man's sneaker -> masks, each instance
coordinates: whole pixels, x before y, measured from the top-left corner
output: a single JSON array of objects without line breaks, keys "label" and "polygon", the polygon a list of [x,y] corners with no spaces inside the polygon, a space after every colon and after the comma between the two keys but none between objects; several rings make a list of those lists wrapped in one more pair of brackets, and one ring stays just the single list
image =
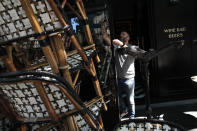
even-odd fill
[{"label": "man's sneaker", "polygon": [[128,119],[134,119],[136,118],[132,115],[128,117],[130,118]]}]

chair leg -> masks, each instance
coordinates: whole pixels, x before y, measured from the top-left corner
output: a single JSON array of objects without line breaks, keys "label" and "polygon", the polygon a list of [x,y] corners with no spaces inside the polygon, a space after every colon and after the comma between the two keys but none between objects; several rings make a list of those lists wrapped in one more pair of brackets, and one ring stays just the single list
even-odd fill
[{"label": "chair leg", "polygon": [[52,42],[51,44],[54,46],[55,51],[57,55],[57,58],[59,62],[59,68],[62,73],[64,78],[68,80],[69,84],[73,87],[73,84],[71,76],[69,71],[67,61],[66,63],[67,55],[68,54],[66,54],[63,42],[61,38],[61,35],[59,34],[57,35],[51,36],[51,38],[50,38]]},{"label": "chair leg", "polygon": [[100,124],[100,128],[103,129],[104,127],[102,117],[103,116],[99,115],[98,120]]},{"label": "chair leg", "polygon": [[[97,95],[101,97],[103,97],[102,91],[101,90],[99,81],[97,77],[96,70],[92,59],[90,63],[88,66],[87,68],[86,66],[87,71],[91,74],[93,78],[95,78],[93,82],[94,83],[94,87]],[[107,106],[103,98],[102,101],[102,102],[104,106],[104,108],[107,112]]]},{"label": "chair leg", "polygon": [[8,71],[15,72],[16,72],[16,67],[15,66],[8,56],[6,56],[2,59]]},{"label": "chair leg", "polygon": [[71,116],[67,118],[66,119],[64,122],[65,125],[64,126],[66,129],[68,126],[69,131],[78,131],[79,130],[77,125],[76,124],[75,120],[73,116]]},{"label": "chair leg", "polygon": [[25,125],[21,125],[20,127],[20,131],[28,131],[28,127]]}]

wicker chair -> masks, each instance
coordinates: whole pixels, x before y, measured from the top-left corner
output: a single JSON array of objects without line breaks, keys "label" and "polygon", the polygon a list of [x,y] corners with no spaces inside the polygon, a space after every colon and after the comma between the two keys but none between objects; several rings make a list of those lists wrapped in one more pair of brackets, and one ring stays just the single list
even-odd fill
[{"label": "wicker chair", "polygon": [[126,120],[119,123],[114,127],[113,131],[187,131],[184,128],[177,124],[170,122],[161,120],[147,119],[134,119],[132,120]]},{"label": "wicker chair", "polygon": [[56,75],[43,72],[27,71],[22,72],[16,72],[1,74],[0,77],[0,96],[1,111],[6,114],[9,119],[14,123],[14,127],[19,126],[21,130],[27,129],[28,130],[46,130],[50,129],[63,130],[68,130],[64,122],[65,118],[69,116],[74,116],[76,126],[76,130],[85,130],[83,131],[92,130],[98,130],[101,126],[97,120],[102,106],[101,98],[97,98],[85,104],[80,99],[76,93],[68,83],[68,82]]},{"label": "wicker chair", "polygon": [[[41,49],[44,57],[43,61],[37,63],[36,64],[36,60],[33,60],[34,63],[29,63],[25,70],[36,70],[41,71],[43,70],[51,72],[55,74],[61,74],[61,78],[62,77],[67,80],[69,84],[73,87],[75,87],[78,79],[80,68],[81,65],[85,65],[86,69],[93,79],[94,87],[96,94],[99,98],[102,98],[102,102],[106,111],[107,107],[103,97],[99,82],[97,78],[96,70],[92,59],[88,57],[88,51],[96,50],[94,45],[92,45],[86,52],[80,45],[75,37],[71,27],[67,23],[60,7],[59,1],[51,0],[12,0],[8,1],[6,0],[2,0],[0,3],[0,44],[5,50],[8,46],[13,46],[13,43],[19,43],[19,45],[25,45],[23,49],[27,47],[34,48],[29,44],[33,42],[38,43],[39,47],[34,47]],[[76,49],[75,53],[72,54],[67,57],[67,53],[65,51],[62,39],[62,35],[66,32],[70,38]],[[12,66],[7,66],[10,68],[9,71],[20,71],[16,67],[14,62],[12,61],[11,52],[7,52],[6,57],[1,59],[5,62],[4,63]],[[73,74],[72,77],[70,73],[72,70],[77,71],[73,82],[72,80]],[[86,31],[89,37],[91,33],[90,30]],[[89,43],[93,44],[93,42],[91,38],[89,38]],[[79,93],[80,88],[77,89]],[[100,116],[100,123],[102,123],[101,120]],[[19,50],[18,54],[21,54]],[[82,0],[80,3],[82,4]],[[87,26],[87,22],[85,25]],[[23,43],[27,43],[26,45]],[[37,60],[40,61],[40,59]]]}]

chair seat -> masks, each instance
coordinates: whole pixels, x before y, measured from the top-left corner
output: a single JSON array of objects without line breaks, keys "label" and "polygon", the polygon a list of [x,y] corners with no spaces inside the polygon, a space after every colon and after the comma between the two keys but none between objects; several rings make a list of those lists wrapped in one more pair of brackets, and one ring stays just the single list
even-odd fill
[{"label": "chair seat", "polygon": [[115,126],[114,131],[186,131],[183,127],[177,124],[171,122],[159,120],[151,119],[134,119],[132,120],[126,120],[119,123]]},{"label": "chair seat", "polygon": [[[80,69],[83,69],[84,68],[84,64],[82,59],[80,55],[77,53],[73,54],[68,56],[66,62],[67,60],[68,68],[70,71],[72,73]],[[32,70],[41,71],[45,71],[51,73],[52,73],[52,70],[48,63],[46,62],[46,58],[44,57],[41,58],[34,61],[33,62],[30,66],[25,69],[28,70]],[[89,50],[85,50],[85,52],[88,58],[95,56],[95,51],[92,49],[87,49]]]},{"label": "chair seat", "polygon": [[[67,62],[69,66],[69,70],[71,70],[71,72],[76,71],[76,70],[84,68],[84,64],[82,59],[80,55],[77,53],[69,56],[68,55]],[[93,58],[91,57],[95,56],[95,51],[92,49],[88,49],[90,50],[85,50],[85,54],[86,54],[88,58]]]},{"label": "chair seat", "polygon": [[[103,106],[101,102],[101,98],[97,97],[85,104],[86,106],[93,115],[94,113],[94,117],[97,118],[99,115],[101,111],[102,107]],[[46,129],[57,130],[58,129],[54,126],[56,125],[50,124],[50,121],[46,122],[42,121],[36,123],[35,121],[38,119],[34,119],[30,118],[32,119],[27,119],[23,122],[29,123],[27,122],[32,122],[35,124],[29,124],[31,128],[32,131],[33,131],[39,128]],[[92,129],[89,125],[81,115],[82,114],[77,113],[75,116],[76,121],[78,126],[81,131],[85,131],[92,130]],[[12,122],[14,121],[10,121],[7,117],[1,113],[0,113],[0,130],[8,130],[12,128],[14,123]],[[69,114],[64,114],[63,116],[62,114],[62,119],[66,116]],[[2,115],[4,116],[2,117],[1,117]]]},{"label": "chair seat", "polygon": [[[54,124],[50,125],[53,120],[46,105],[46,100],[50,102],[55,114],[60,118],[55,123],[60,124],[63,122],[59,122],[70,116],[75,116],[78,127],[83,131],[90,130],[94,127],[89,125],[86,117],[84,117],[84,114],[88,114],[91,119],[95,122],[101,110],[102,105],[101,102],[102,98],[98,97],[86,103],[82,102],[79,97],[72,88],[65,80],[58,76],[53,74],[50,74],[46,72],[25,71],[23,72],[17,72],[7,73],[0,75],[0,93],[2,98],[4,98],[0,100],[6,101],[10,104],[12,109],[15,113],[16,117],[14,117],[15,121],[14,123],[33,124],[32,126],[35,128],[39,128],[41,125],[43,129],[43,123],[48,129],[48,125],[55,129]],[[46,95],[48,99],[43,99],[43,94],[39,91],[43,88]],[[76,103],[84,108],[79,109],[76,105]],[[65,95],[69,93],[69,96]],[[74,99],[74,103],[72,102]]]},{"label": "chair seat", "polygon": [[[30,38],[35,33],[33,30],[29,20],[26,15],[26,14],[22,8],[22,6],[20,0],[8,0],[10,1],[5,0],[1,0],[0,3],[0,42],[4,42],[12,40],[16,41],[16,40],[21,38],[22,37],[28,36]],[[54,12],[48,3],[47,0],[31,0],[30,3],[33,9],[33,11],[37,17],[42,29],[44,32],[62,28],[62,26]]]},{"label": "chair seat", "polygon": [[[88,109],[95,118],[96,119],[98,119],[99,114],[100,116],[101,111],[103,108],[103,104],[101,103],[101,99],[102,98],[98,97],[94,99],[85,104]],[[83,118],[80,114],[78,114],[74,117],[76,117],[76,121],[78,126],[81,130],[82,131],[87,131],[91,130],[91,128],[88,124]]]}]

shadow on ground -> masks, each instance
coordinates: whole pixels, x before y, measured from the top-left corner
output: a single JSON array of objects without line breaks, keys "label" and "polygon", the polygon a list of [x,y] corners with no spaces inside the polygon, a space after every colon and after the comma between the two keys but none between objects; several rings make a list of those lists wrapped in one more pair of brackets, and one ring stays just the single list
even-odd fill
[{"label": "shadow on ground", "polygon": [[182,112],[172,112],[164,114],[163,119],[167,121],[172,121],[170,122],[176,123],[182,126],[186,129],[189,130],[193,129],[197,129],[197,118],[189,114],[186,114]]},{"label": "shadow on ground", "polygon": [[[156,119],[162,119],[166,121],[172,122],[182,126],[183,127],[187,130],[190,131],[197,131],[197,104],[195,103],[193,104],[185,104],[177,106],[176,105],[163,107],[157,108],[151,108],[153,109],[152,114]],[[146,116],[145,111],[145,109],[141,109],[136,111],[137,116],[144,117]],[[186,113],[189,112],[191,113]]]}]

